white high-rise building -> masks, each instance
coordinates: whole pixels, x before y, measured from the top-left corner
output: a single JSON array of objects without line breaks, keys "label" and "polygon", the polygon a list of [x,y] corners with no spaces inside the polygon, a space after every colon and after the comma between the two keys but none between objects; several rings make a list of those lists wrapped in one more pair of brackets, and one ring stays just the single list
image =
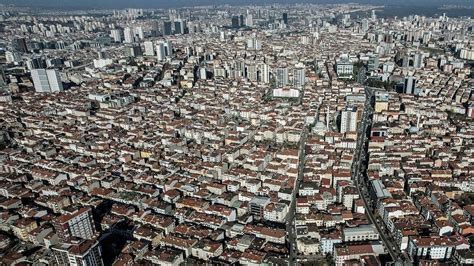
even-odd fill
[{"label": "white high-rise building", "polygon": [[158,61],[164,61],[166,58],[166,53],[165,49],[164,42],[159,42],[156,46],[157,57]]},{"label": "white high-rise building", "polygon": [[371,18],[372,20],[376,20],[377,18],[376,12],[377,11],[373,10],[371,12]]},{"label": "white high-rise building", "polygon": [[406,78],[405,76],[405,84],[404,93],[409,94],[413,94],[415,91],[416,84],[416,80],[415,77],[411,76],[407,76]]},{"label": "white high-rise building", "polygon": [[362,22],[362,30],[363,32],[367,32],[369,29],[369,21],[367,19],[363,19]]},{"label": "white high-rise building", "polygon": [[154,56],[155,54],[155,47],[153,42],[151,41],[147,41],[145,42],[144,43],[145,55],[148,56]]},{"label": "white high-rise building", "polygon": [[252,38],[247,41],[247,49],[250,50],[261,50],[262,44],[261,46],[261,41],[255,38]]},{"label": "white high-rise building", "polygon": [[258,80],[258,75],[257,66],[253,64],[249,64],[251,65],[246,66],[247,72],[246,70],[248,80],[254,82]]},{"label": "white high-rise building", "polygon": [[336,71],[339,78],[344,79],[348,79],[352,78],[353,72],[353,64],[349,59],[347,55],[345,55],[340,57],[340,59],[336,61]]},{"label": "white high-rise building", "polygon": [[59,71],[52,69],[48,69],[46,72],[48,79],[50,87],[50,91],[53,92],[58,92],[63,90],[63,87],[59,72]]},{"label": "white high-rise building", "polygon": [[414,62],[413,64],[414,68],[419,69],[423,67],[423,64],[424,58],[422,53],[416,53],[413,57]]},{"label": "white high-rise building", "polygon": [[132,29],[127,27],[127,28],[124,29],[124,37],[125,41],[123,42],[128,43],[133,43],[134,41],[134,33]]},{"label": "white high-rise building", "polygon": [[226,33],[223,31],[221,31],[220,34],[220,40],[221,42],[225,42],[226,40]]},{"label": "white high-rise building", "polygon": [[200,79],[205,80],[207,79],[207,71],[205,67],[200,67],[199,70]]},{"label": "white high-rise building", "polygon": [[111,37],[113,38],[114,42],[121,43],[122,41],[122,31],[119,29],[112,29],[111,32]]},{"label": "white high-rise building", "polygon": [[288,68],[286,67],[280,67],[276,69],[276,86],[280,88],[283,87],[285,87],[288,83]]},{"label": "white high-rise building", "polygon": [[349,131],[353,132],[357,131],[357,108],[355,107],[350,106],[346,106],[346,108],[342,111],[341,116],[340,132],[342,133],[349,132]]},{"label": "white high-rise building", "polygon": [[245,25],[249,27],[253,27],[254,25],[253,21],[253,17],[252,14],[248,14],[246,17],[246,23]]},{"label": "white high-rise building", "polygon": [[172,43],[169,41],[168,41],[164,42],[164,43],[166,55],[167,56],[171,57],[173,56],[173,52]]},{"label": "white high-rise building", "polygon": [[258,66],[258,70],[259,76],[258,81],[267,84],[270,82],[270,78],[269,69],[268,65],[263,63]]},{"label": "white high-rise building", "polygon": [[135,28],[134,31],[134,36],[139,36],[137,37],[141,40],[144,39],[145,35],[144,34],[143,27],[139,26]]},{"label": "white high-rise building", "polygon": [[302,64],[297,64],[295,67],[294,71],[293,69],[293,84],[295,88],[303,88],[306,82],[305,71],[305,66]]},{"label": "white high-rise building", "polygon": [[19,53],[10,51],[6,51],[5,54],[6,62],[9,63],[14,63],[21,62],[21,57]]},{"label": "white high-rise building", "polygon": [[158,60],[161,61],[163,61],[167,58],[165,57],[170,57],[173,55],[172,46],[170,42],[168,41],[160,41],[156,46],[156,51]]},{"label": "white high-rise building", "polygon": [[54,226],[59,239],[63,242],[67,242],[76,237],[84,239],[94,239],[96,232],[94,227],[94,223],[91,210],[89,207],[84,207],[62,215],[53,220],[53,226]]},{"label": "white high-rise building", "polygon": [[58,71],[54,69],[31,69],[31,74],[36,92],[58,92],[63,90],[62,82]]}]

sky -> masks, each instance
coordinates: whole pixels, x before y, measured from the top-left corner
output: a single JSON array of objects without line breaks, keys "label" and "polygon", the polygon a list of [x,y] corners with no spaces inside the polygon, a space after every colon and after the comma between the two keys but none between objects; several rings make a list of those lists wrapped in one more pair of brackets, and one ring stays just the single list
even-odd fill
[{"label": "sky", "polygon": [[392,5],[409,6],[438,6],[446,4],[451,5],[463,5],[474,6],[474,0],[0,0],[0,4],[12,4],[20,6],[56,8],[88,8],[97,8],[101,9],[106,8],[125,8],[129,7],[144,8],[164,8],[190,6],[207,5],[221,5],[225,4],[236,5],[243,5],[252,4],[256,5],[276,3],[333,3],[356,2],[364,4]]}]

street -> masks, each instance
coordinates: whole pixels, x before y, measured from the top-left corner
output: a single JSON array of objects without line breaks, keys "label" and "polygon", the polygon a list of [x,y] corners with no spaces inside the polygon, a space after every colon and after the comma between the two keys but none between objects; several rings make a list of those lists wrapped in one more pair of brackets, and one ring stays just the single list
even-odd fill
[{"label": "street", "polygon": [[370,117],[371,117],[373,113],[372,98],[374,93],[372,88],[366,87],[366,99],[363,116],[359,127],[357,145],[354,158],[354,162],[352,166],[352,177],[354,181],[360,197],[363,201],[367,216],[370,222],[375,226],[386,249],[394,262],[405,256],[400,251],[398,246],[393,242],[389,240],[389,238],[374,216],[373,211],[374,211],[370,203],[366,193],[364,193],[362,187],[368,188],[368,184],[362,181],[366,176],[365,173],[366,167],[362,168],[364,163],[364,158],[368,158],[367,154],[368,150],[368,140],[367,133],[371,127],[372,122]]},{"label": "street", "polygon": [[295,182],[295,186],[293,191],[291,204],[288,212],[286,229],[288,234],[287,239],[289,243],[290,254],[289,257],[289,265],[294,265],[297,257],[296,230],[295,228],[296,200],[299,190],[300,183],[303,177],[303,173],[305,162],[304,164],[305,158],[305,146],[308,133],[308,128],[305,126],[302,133],[299,145],[299,158],[298,173],[298,177]]}]

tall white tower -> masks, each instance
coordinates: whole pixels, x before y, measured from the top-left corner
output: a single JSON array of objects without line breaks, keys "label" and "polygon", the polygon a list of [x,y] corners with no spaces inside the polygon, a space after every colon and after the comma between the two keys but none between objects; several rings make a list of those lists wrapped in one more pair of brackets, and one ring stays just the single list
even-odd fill
[{"label": "tall white tower", "polygon": [[58,92],[63,90],[62,82],[58,71],[54,69],[31,69],[31,74],[36,92]]},{"label": "tall white tower", "polygon": [[124,37],[125,41],[123,42],[128,43],[133,43],[134,41],[134,34],[133,29],[132,29],[128,27],[124,29]]}]

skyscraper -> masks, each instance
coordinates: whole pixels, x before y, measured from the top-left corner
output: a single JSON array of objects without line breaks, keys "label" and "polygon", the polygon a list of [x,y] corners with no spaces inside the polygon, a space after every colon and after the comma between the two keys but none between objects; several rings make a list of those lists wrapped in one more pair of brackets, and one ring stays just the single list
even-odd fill
[{"label": "skyscraper", "polygon": [[347,106],[346,107],[341,113],[340,128],[340,133],[351,132],[357,131],[357,107]]},{"label": "skyscraper", "polygon": [[283,13],[282,17],[283,19],[284,24],[288,25],[288,14],[287,13]]},{"label": "skyscraper", "polygon": [[366,32],[367,30],[368,32],[369,26],[369,21],[367,19],[363,19],[362,22],[362,31]]},{"label": "skyscraper", "polygon": [[220,40],[221,42],[225,42],[226,40],[226,33],[223,31],[221,31],[220,34]]},{"label": "skyscraper", "polygon": [[171,56],[169,57],[173,56],[173,50],[172,45],[170,41],[165,41],[164,43],[165,51],[165,55],[167,56]]},{"label": "skyscraper", "polygon": [[186,28],[186,22],[183,20],[179,19],[174,22],[175,30],[175,34],[185,34]]},{"label": "skyscraper", "polygon": [[239,17],[237,16],[233,16],[232,19],[232,28],[239,28]]},{"label": "skyscraper", "polygon": [[6,51],[5,54],[6,62],[9,63],[15,63],[20,62],[22,61],[21,57],[19,53],[15,51]]},{"label": "skyscraper", "polygon": [[153,42],[151,41],[147,41],[145,42],[144,43],[145,55],[148,56],[154,56],[155,54],[155,47]]},{"label": "skyscraper", "polygon": [[172,46],[170,42],[168,41],[161,41],[156,45],[156,49],[157,57],[158,61],[165,61],[167,56],[171,56],[173,55]]},{"label": "skyscraper", "polygon": [[305,66],[302,64],[298,64],[295,67],[294,71],[293,69],[293,83],[294,87],[300,89],[304,87],[306,78],[305,75]]},{"label": "skyscraper", "polygon": [[112,29],[111,32],[111,37],[113,38],[114,42],[119,43],[123,42],[122,41],[122,31],[119,29]]},{"label": "skyscraper", "polygon": [[353,70],[353,63],[350,61],[348,56],[347,55],[343,55],[337,60],[336,61],[336,71],[339,78],[352,78]]},{"label": "skyscraper", "polygon": [[46,66],[46,62],[43,58],[39,57],[34,57],[30,59],[28,59],[26,63],[29,70],[35,69],[39,69],[47,67]]},{"label": "skyscraper", "polygon": [[134,44],[127,46],[124,47],[124,52],[127,57],[134,57],[141,56],[143,54],[141,49],[140,45]]},{"label": "skyscraper", "polygon": [[376,20],[377,18],[376,12],[377,11],[373,10],[371,12],[371,18],[372,20]]},{"label": "skyscraper", "polygon": [[134,34],[133,29],[132,29],[128,27],[124,29],[124,37],[125,41],[123,42],[128,43],[133,43],[134,41]]},{"label": "skyscraper", "polygon": [[414,68],[418,69],[422,68],[423,64],[423,54],[421,53],[416,53],[413,57],[413,64]]},{"label": "skyscraper", "polygon": [[280,88],[283,87],[285,87],[288,83],[288,68],[286,67],[280,67],[276,69],[276,86]]},{"label": "skyscraper", "polygon": [[269,68],[267,64],[263,63],[258,65],[258,74],[257,72],[258,77],[258,81],[267,84],[270,82],[269,72]]},{"label": "skyscraper", "polygon": [[164,42],[159,42],[156,46],[157,57],[158,61],[164,61],[166,58],[166,53],[165,49]]},{"label": "skyscraper", "polygon": [[163,25],[164,29],[163,27],[164,31],[164,35],[171,35],[172,33],[172,25],[171,21],[165,21]]},{"label": "skyscraper", "polygon": [[260,50],[262,47],[261,41],[256,38],[252,38],[248,40],[247,41],[247,49],[252,50]]},{"label": "skyscraper", "polygon": [[368,71],[374,71],[379,68],[379,56],[377,55],[371,55],[369,56],[368,65]]},{"label": "skyscraper", "polygon": [[64,242],[68,242],[72,239],[76,237],[83,239],[94,239],[96,232],[93,223],[93,219],[91,209],[87,207],[78,209],[71,213],[64,214],[56,218],[53,222],[55,229],[60,241]]},{"label": "skyscraper", "polygon": [[240,27],[244,27],[245,25],[245,19],[244,15],[240,15],[239,18],[239,25]]},{"label": "skyscraper", "polygon": [[139,41],[140,40],[141,40],[145,38],[145,36],[144,32],[143,27],[139,26],[137,27],[135,27],[133,31],[134,35],[134,37],[137,37]]},{"label": "skyscraper", "polygon": [[255,64],[251,64],[247,66],[246,67],[246,76],[248,79],[248,80],[253,82],[258,80],[258,75],[257,66]]},{"label": "skyscraper", "polygon": [[31,69],[31,74],[36,92],[58,92],[63,90],[63,87],[60,76],[58,71],[54,69]]},{"label": "skyscraper", "polygon": [[246,26],[251,27],[253,27],[254,23],[253,25],[253,18],[252,14],[248,14],[246,17]]},{"label": "skyscraper", "polygon": [[151,28],[150,33],[152,37],[157,37],[159,32],[159,22],[157,20],[153,20],[151,23]]},{"label": "skyscraper", "polygon": [[0,66],[0,87],[4,86],[5,84],[6,86],[4,70],[3,66]]},{"label": "skyscraper", "polygon": [[12,42],[12,46],[18,51],[22,53],[28,53],[28,50],[26,40],[25,38],[14,38]]},{"label": "skyscraper", "polygon": [[405,78],[404,89],[404,93],[409,94],[413,94],[415,90],[416,80],[413,76],[408,76]]}]

